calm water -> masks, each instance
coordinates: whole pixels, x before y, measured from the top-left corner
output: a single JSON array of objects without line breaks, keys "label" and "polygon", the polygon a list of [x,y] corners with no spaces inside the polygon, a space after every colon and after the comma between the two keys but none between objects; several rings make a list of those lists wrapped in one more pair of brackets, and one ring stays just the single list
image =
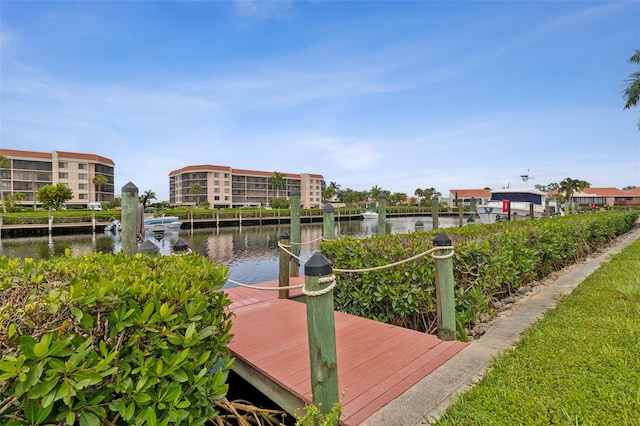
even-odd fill
[{"label": "calm water", "polygon": [[[161,240],[157,240],[152,232],[147,233],[146,238],[158,246],[161,254],[171,254],[173,245],[180,239],[184,240],[192,250],[210,258],[213,262],[226,264],[230,270],[230,279],[247,284],[278,279],[278,236],[284,232],[290,232],[289,225],[263,226],[199,229],[192,232],[184,230],[167,232]],[[119,236],[97,233],[98,234],[28,238],[0,239],[0,256],[43,259],[64,254],[65,250],[69,249],[72,255],[81,255],[86,253],[101,252],[113,253],[121,250],[121,242]],[[336,222],[337,237],[344,236],[367,237],[377,233],[377,220],[357,221]],[[388,234],[405,233],[414,229],[416,221],[424,222],[424,230],[432,230],[431,217],[388,218],[386,225]],[[302,224],[301,229],[301,242],[317,241],[322,235],[322,224]],[[309,244],[301,245],[300,257],[307,260],[317,249],[318,241]],[[457,218],[440,217],[439,222],[441,228],[457,226]]]}]

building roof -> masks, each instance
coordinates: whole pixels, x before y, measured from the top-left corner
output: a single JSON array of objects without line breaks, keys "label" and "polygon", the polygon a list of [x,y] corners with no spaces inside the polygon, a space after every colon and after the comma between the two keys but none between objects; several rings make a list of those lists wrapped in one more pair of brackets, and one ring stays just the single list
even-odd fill
[{"label": "building roof", "polygon": [[11,149],[4,149],[0,148],[0,154],[9,157],[13,157],[34,158],[52,160],[52,153],[27,151]]},{"label": "building roof", "polygon": [[640,187],[636,187],[636,188],[629,190],[624,191],[628,197],[630,195],[633,196],[640,196]]},{"label": "building roof", "polygon": [[490,198],[491,194],[491,191],[486,189],[450,189],[450,194],[455,197],[457,195],[458,198],[464,198],[462,199],[471,198]]},{"label": "building roof", "polygon": [[[191,165],[170,172],[168,176],[175,176],[186,172],[207,171],[223,171],[230,172],[237,175],[259,176],[264,177],[269,177],[273,176],[275,172],[263,171],[244,169],[234,169],[229,166],[213,165]],[[286,178],[299,179],[301,178],[301,174],[285,173],[281,172],[282,176]],[[324,177],[320,174],[307,174],[312,178],[321,179]]]},{"label": "building roof", "polygon": [[[628,193],[617,188],[611,187],[597,188],[593,188],[585,188],[580,192],[589,196],[610,197],[621,197],[628,196]],[[580,195],[580,193],[578,193],[573,196]]]},{"label": "building roof", "polygon": [[231,167],[227,166],[211,165],[190,165],[180,169],[174,170],[169,173],[169,177],[187,172],[206,171],[220,171],[231,172]]},{"label": "building roof", "polygon": [[113,165],[116,165],[111,159],[101,156],[94,154],[79,153],[62,151],[53,151],[57,154],[58,158],[68,158],[75,159],[84,160]]},{"label": "building roof", "polygon": [[53,151],[52,153],[29,151],[10,149],[0,149],[0,154],[9,157],[44,159],[52,162],[55,154],[56,154],[58,158],[65,158],[90,161],[107,164],[114,166],[115,164],[111,159],[94,154],[79,153],[62,151]]}]

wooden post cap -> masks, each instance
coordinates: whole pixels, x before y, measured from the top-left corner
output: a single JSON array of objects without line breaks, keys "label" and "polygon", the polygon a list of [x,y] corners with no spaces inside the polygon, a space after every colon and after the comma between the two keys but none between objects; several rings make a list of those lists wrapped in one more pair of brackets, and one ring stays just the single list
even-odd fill
[{"label": "wooden post cap", "polygon": [[316,251],[311,257],[305,264],[305,276],[321,276],[330,275],[332,272],[332,266],[330,261],[324,256],[319,252]]},{"label": "wooden post cap", "polygon": [[433,240],[433,242],[434,246],[451,246],[451,240],[444,232],[440,232]]},{"label": "wooden post cap", "polygon": [[123,193],[126,192],[130,193],[133,192],[138,192],[138,187],[131,182],[129,182],[121,188]]}]

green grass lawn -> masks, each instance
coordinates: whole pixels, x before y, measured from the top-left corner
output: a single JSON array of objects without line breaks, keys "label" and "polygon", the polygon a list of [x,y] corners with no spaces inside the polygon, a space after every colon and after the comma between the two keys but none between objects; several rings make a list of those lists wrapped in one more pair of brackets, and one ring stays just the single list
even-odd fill
[{"label": "green grass lawn", "polygon": [[544,318],[526,331],[515,349],[505,352],[492,362],[490,370],[479,383],[460,397],[458,401],[447,409],[437,425],[640,425],[640,240],[637,241],[600,268],[574,290],[572,294],[561,299],[556,309],[549,311]]}]

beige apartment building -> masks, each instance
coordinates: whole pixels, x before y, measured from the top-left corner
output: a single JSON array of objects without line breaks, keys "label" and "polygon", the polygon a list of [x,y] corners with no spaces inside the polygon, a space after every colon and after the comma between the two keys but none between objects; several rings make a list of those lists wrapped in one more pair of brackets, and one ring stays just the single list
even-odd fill
[{"label": "beige apartment building", "polygon": [[[301,204],[303,208],[321,207],[324,184],[323,176],[319,174],[303,174],[281,173],[286,183],[282,188],[273,188],[269,180],[274,176],[274,172],[239,169],[234,169],[229,166],[211,165],[193,165],[169,172],[170,198],[169,202],[172,206],[189,205],[194,205],[199,202],[208,202],[212,208],[221,208],[268,205],[271,198],[289,198],[289,194],[295,190],[299,190],[301,197]],[[195,183],[200,184],[200,193],[194,193],[191,189]]]},{"label": "beige apartment building", "polygon": [[[66,203],[67,206],[86,207],[91,202],[113,201],[114,197],[114,174],[115,164],[112,159],[93,154],[58,151],[54,151],[50,153],[17,150],[11,149],[0,149],[0,154],[10,159],[10,168],[0,170],[1,175],[2,189],[5,195],[21,192],[26,198],[19,204],[31,206],[37,206],[36,192],[45,185],[60,183],[70,188],[75,197]],[[97,175],[106,177],[107,183],[98,187],[92,182]]]}]

